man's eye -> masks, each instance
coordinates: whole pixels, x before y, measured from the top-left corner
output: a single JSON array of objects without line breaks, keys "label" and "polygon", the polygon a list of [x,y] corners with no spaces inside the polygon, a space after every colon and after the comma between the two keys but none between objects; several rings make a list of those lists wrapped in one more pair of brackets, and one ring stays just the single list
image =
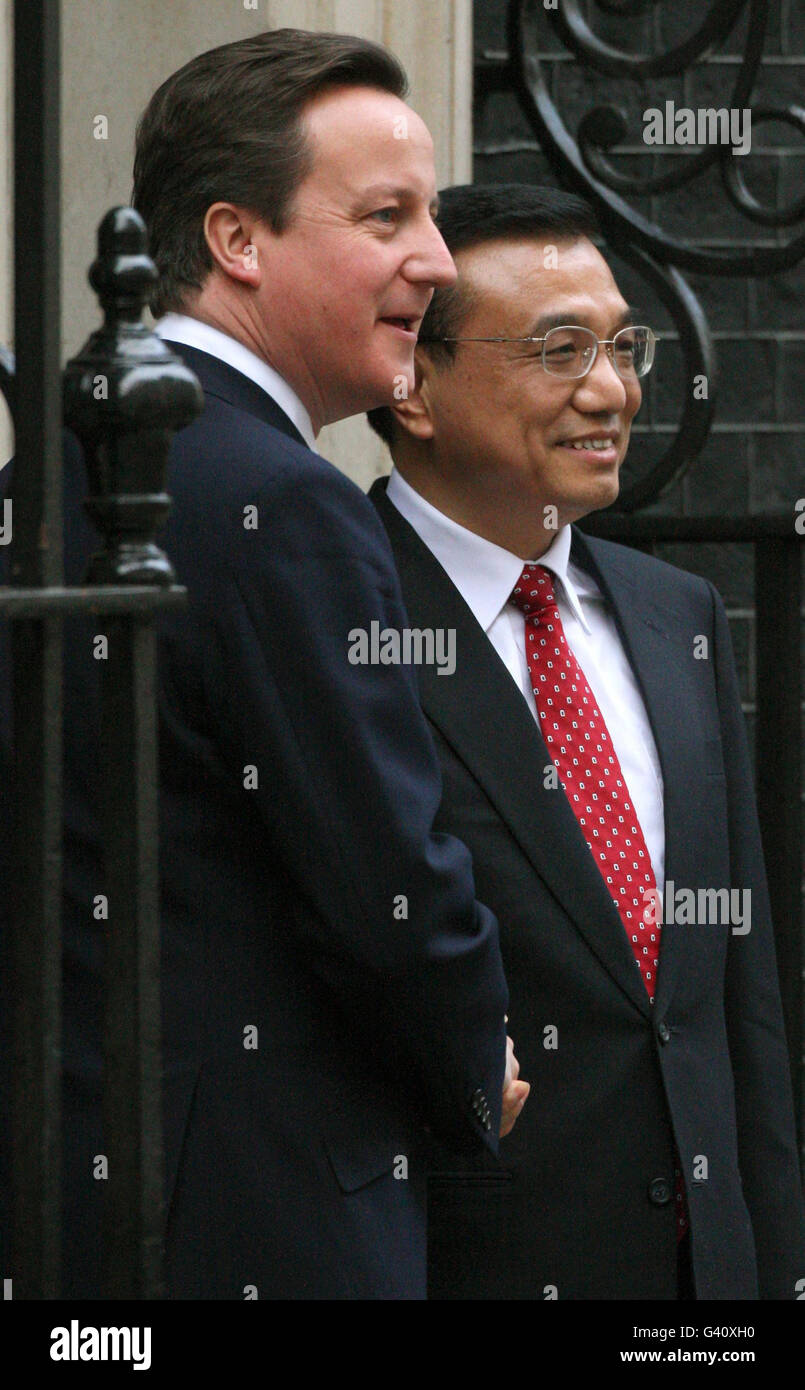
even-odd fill
[{"label": "man's eye", "polygon": [[383,222],[387,225],[392,225],[397,216],[398,210],[396,207],[387,207],[375,211],[370,216]]}]

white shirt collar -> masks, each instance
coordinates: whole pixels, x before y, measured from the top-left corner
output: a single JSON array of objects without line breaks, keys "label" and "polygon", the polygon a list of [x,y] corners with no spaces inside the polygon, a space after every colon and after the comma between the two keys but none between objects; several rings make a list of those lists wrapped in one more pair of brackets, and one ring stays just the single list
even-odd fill
[{"label": "white shirt collar", "polygon": [[222,331],[188,315],[180,313],[168,313],[155,324],[154,330],[160,337],[198,349],[220,359],[256,383],[273,399],[297,428],[310,449],[315,451],[315,437],[309,413],[292,388],[277,371],[242,343]]},{"label": "white shirt collar", "polygon": [[[387,497],[414,528],[442,566],[486,633],[506,604],[522,572],[525,561],[459,524],[441,512],[411,487],[396,469],[392,469],[387,488]],[[568,572],[572,534],[568,525],[560,528],[551,544],[537,562],[547,568],[560,580],[567,600],[584,629],[589,632],[590,628],[581,606],[577,584]]]}]

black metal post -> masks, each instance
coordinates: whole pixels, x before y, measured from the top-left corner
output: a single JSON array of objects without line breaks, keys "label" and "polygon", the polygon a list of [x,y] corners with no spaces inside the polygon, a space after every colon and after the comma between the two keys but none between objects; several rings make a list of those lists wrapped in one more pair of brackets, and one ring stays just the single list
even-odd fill
[{"label": "black metal post", "polygon": [[110,646],[105,664],[100,758],[104,769],[107,882],[109,913],[106,947],[104,1132],[109,1168],[105,1213],[106,1294],[113,1298],[160,1297],[163,1208],[159,959],[159,896],[157,850],[157,735],[155,711],[156,643],[153,619],[126,615],[109,619],[104,627]]},{"label": "black metal post", "polygon": [[104,1142],[108,1165],[104,1222],[107,1296],[119,1299],[153,1299],[162,1296],[163,1176],[160,1022],[160,972],[155,613],[185,599],[185,590],[175,587],[169,560],[154,541],[171,505],[165,487],[171,437],[199,413],[204,401],[196,378],[159,338],[141,323],[143,307],[158,272],[147,254],[145,224],[131,208],[117,208],[106,214],[98,231],[98,254],[89,275],[104,310],[104,322],[67,366],[64,381],[65,419],[83,444],[90,494],[85,505],[102,538],[103,548],[93,556],[88,577],[108,617],[104,627],[108,648],[103,668],[101,727],[101,798],[108,905],[104,1026]]},{"label": "black metal post", "polygon": [[[90,489],[86,507],[101,532],[103,547],[92,559],[88,586],[64,587],[61,553],[61,377],[57,342],[45,339],[58,315],[46,308],[58,288],[40,269],[33,296],[33,320],[40,332],[20,333],[19,374],[14,378],[11,354],[3,353],[3,391],[17,402],[18,446],[13,475],[12,587],[0,589],[0,617],[12,620],[17,830],[15,851],[14,992],[18,1005],[14,1038],[12,1290],[15,1297],[57,1297],[60,1218],[60,1060],[61,624],[64,613],[93,612],[106,619],[107,651],[103,678],[99,823],[105,851],[107,898],[104,1078],[104,1129],[108,1166],[105,1220],[106,1294],[116,1298],[159,1298],[163,1228],[156,684],[156,616],[187,600],[154,536],[170,509],[165,487],[171,435],[199,413],[204,399],[194,374],[141,321],[145,300],[158,272],[147,254],[145,226],[134,210],[119,207],[102,219],[90,278],[104,306],[105,322],[70,363],[64,375],[64,416],[83,445]],[[58,54],[51,51],[49,68],[51,88],[58,89]],[[21,156],[16,178],[22,186],[35,182]],[[18,247],[26,241],[18,225]]]},{"label": "black metal post", "polygon": [[[14,1298],[56,1298],[59,1275],[60,1177],[59,1137],[61,824],[61,617],[41,610],[38,616],[14,623],[12,642],[16,804],[13,951],[15,983],[12,1120],[14,1130],[13,1163],[12,1285]],[[62,583],[60,314],[59,5],[42,0],[14,0],[15,303],[16,389],[20,405],[16,418],[16,458],[12,503],[11,584],[28,588]]]}]

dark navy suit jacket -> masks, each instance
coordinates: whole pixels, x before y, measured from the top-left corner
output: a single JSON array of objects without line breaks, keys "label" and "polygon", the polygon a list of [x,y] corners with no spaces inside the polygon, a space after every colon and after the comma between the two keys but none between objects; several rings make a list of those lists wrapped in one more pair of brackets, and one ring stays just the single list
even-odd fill
[{"label": "dark navy suit jacket", "polygon": [[442,763],[444,793],[437,824],[470,847],[479,895],[498,915],[511,1000],[509,1029],[531,1095],[511,1135],[501,1142],[501,1160],[445,1165],[445,1177],[433,1180],[429,1210],[431,1295],[452,1298],[673,1299],[677,1294],[673,1140],[681,1156],[687,1185],[697,1297],[704,1299],[797,1299],[805,1276],[805,1222],[771,920],[744,727],[724,607],[710,583],[641,553],[573,531],[572,560],[592,574],[609,603],[642,692],[660,758],[664,787],[666,878],[680,889],[735,889],[752,893],[748,932],[722,921],[721,908],[695,924],[676,919],[663,925],[655,1003],[650,1003],[617,912],[564,793],[544,777],[552,762],[537,723],[482,628],[434,555],[388,499],[381,479],[371,493],[391,538],[411,625],[456,630],[456,671],[448,680],[421,666],[421,696]]},{"label": "dark navy suit jacket", "polygon": [[[461,843],[432,829],[441,794],[438,766],[409,668],[350,664],[351,629],[407,625],[387,538],[371,504],[350,481],[308,447],[264,390],[213,356],[183,346],[176,348],[202,381],[206,410],[173,443],[168,488],[175,502],[162,541],[191,597],[188,609],[159,621],[164,1088],[168,1293],[175,1298],[242,1298],[248,1285],[262,1298],[417,1298],[425,1292],[424,1170],[430,1144],[438,1138],[460,1152],[493,1152],[499,1123],[507,1000],[494,917],[475,901],[470,859]],[[64,1014],[65,1196],[64,1291],[67,1296],[99,1295],[102,1182],[93,1177],[94,1156],[102,1152],[100,1018],[103,935],[115,925],[94,921],[91,903],[105,889],[97,814],[98,668],[92,641],[103,619],[66,623]],[[80,508],[86,488],[80,451],[68,433],[65,452],[67,580],[80,583],[96,539]],[[7,699],[7,645],[2,646],[0,678]],[[5,823],[3,883],[9,882]]]}]

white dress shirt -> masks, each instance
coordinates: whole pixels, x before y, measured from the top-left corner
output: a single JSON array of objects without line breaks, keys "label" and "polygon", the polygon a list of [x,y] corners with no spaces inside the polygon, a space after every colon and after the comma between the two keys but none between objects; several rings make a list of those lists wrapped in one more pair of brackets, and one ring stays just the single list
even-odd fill
[{"label": "white dress shirt", "polygon": [[266,391],[297,428],[310,449],[315,451],[315,437],[309,413],[289,384],[269,365],[243,344],[222,331],[188,315],[177,313],[169,313],[155,323],[154,330],[160,337],[198,349],[227,363]]},{"label": "white dress shirt", "polygon": [[[571,529],[564,525],[538,562],[554,575],[556,599],[566,638],[594,693],[611,738],[644,835],[660,894],[664,888],[664,851],[665,847],[662,776],[657,750],[644,702],[605,598],[591,576],[570,562]],[[525,561],[453,521],[425,500],[393,469],[386,494],[438,560],[480,624],[520,690],[534,719],[539,723],[525,652],[525,621],[522,613],[507,602],[523,570]]]}]

